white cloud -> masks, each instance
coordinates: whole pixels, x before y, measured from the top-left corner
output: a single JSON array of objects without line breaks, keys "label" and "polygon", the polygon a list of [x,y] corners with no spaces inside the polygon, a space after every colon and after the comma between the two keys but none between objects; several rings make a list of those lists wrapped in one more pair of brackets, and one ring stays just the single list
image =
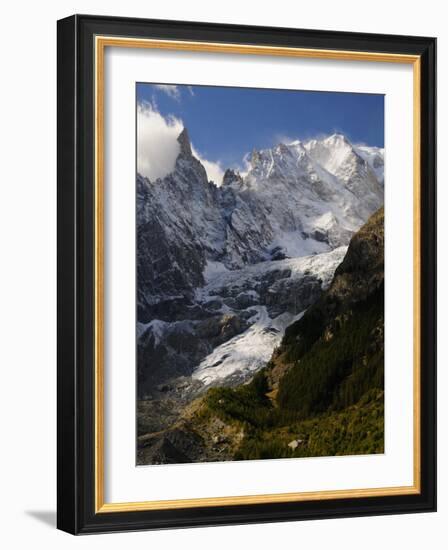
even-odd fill
[{"label": "white cloud", "polygon": [[276,134],[273,139],[272,146],[275,146],[281,143],[288,145],[296,141],[300,141],[297,137],[293,137],[289,135],[283,134]]},{"label": "white cloud", "polygon": [[245,177],[252,167],[250,160],[251,156],[251,152],[247,152],[243,157],[242,162],[237,168],[238,171],[242,177]]},{"label": "white cloud", "polygon": [[139,173],[153,181],[158,178],[162,178],[174,170],[176,160],[180,150],[180,145],[176,140],[183,128],[182,121],[173,116],[165,118],[149,103],[138,104],[137,119],[137,169]]},{"label": "white cloud", "polygon": [[192,144],[192,150],[193,154],[203,165],[207,173],[208,179],[214,182],[218,186],[222,185],[222,180],[224,175],[224,171],[220,163],[218,162],[209,161],[201,156],[199,152],[195,149]]},{"label": "white cloud", "polygon": [[157,84],[158,85],[154,85],[154,87],[177,101],[180,101],[181,97],[181,93],[179,87],[175,85],[171,85]]},{"label": "white cloud", "polygon": [[[180,152],[180,146],[177,139],[184,127],[183,121],[173,116],[163,117],[152,103],[140,103],[137,109],[137,169],[139,173],[152,181],[164,177],[174,170],[177,157]],[[220,163],[207,160],[192,145],[193,155],[202,163],[207,173],[207,177],[217,185],[221,185],[224,171]]]}]

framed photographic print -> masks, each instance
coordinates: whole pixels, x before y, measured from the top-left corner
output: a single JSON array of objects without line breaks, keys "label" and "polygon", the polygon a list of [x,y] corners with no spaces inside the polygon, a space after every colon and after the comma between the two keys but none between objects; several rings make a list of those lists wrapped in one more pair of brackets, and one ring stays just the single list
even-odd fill
[{"label": "framed photographic print", "polygon": [[431,511],[436,510],[435,273],[435,38],[425,38],[74,15],[58,22],[58,527],[73,534]]}]

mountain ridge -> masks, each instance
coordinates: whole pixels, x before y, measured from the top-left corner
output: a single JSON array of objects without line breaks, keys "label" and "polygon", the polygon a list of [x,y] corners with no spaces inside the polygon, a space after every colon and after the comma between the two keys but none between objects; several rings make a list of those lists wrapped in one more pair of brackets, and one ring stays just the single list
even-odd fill
[{"label": "mountain ridge", "polygon": [[[193,155],[187,129],[183,129],[178,139],[181,149],[174,171],[153,183],[137,174],[137,193],[139,312],[143,313],[147,302],[163,301],[163,295],[176,295],[175,289],[190,295],[192,289],[204,284],[202,275],[208,260],[221,262],[230,269],[271,259],[273,253],[292,257],[323,252],[348,244],[350,237],[383,202],[383,189],[370,166],[346,140],[342,143],[346,155],[342,159],[343,182],[317,163],[315,148],[309,142],[291,145],[280,144],[274,148],[256,152],[252,159],[252,167],[244,177],[233,171],[226,170],[223,184],[219,187],[208,181],[206,171],[198,159]],[[168,245],[163,248],[169,260],[152,274],[146,265],[156,249],[163,245],[162,240]],[[157,243],[150,239],[151,233],[157,234]],[[359,188],[355,195],[351,187]],[[164,275],[163,279],[157,276],[161,271]],[[179,250],[179,240],[184,251]],[[169,286],[171,278],[175,282]]]}]

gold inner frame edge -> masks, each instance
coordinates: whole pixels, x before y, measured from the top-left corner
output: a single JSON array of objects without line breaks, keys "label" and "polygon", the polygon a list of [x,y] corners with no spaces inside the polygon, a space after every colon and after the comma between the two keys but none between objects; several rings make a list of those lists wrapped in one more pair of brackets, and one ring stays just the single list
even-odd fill
[{"label": "gold inner frame edge", "polygon": [[[95,75],[95,179],[95,234],[94,251],[95,319],[94,358],[95,402],[94,406],[95,424],[94,428],[95,446],[94,475],[95,513],[142,511],[269,503],[302,502],[307,501],[417,494],[421,493],[421,424],[420,420],[421,398],[420,318],[421,250],[420,174],[421,156],[420,130],[421,126],[421,56],[413,55],[286,47],[258,46],[254,45],[132,38],[112,36],[96,36],[94,44]],[[274,56],[338,60],[413,64],[413,271],[413,302],[414,312],[413,333],[414,337],[413,350],[413,485],[407,486],[268,494],[168,500],[110,503],[104,502],[104,55],[106,47],[142,48],[166,50]]]}]

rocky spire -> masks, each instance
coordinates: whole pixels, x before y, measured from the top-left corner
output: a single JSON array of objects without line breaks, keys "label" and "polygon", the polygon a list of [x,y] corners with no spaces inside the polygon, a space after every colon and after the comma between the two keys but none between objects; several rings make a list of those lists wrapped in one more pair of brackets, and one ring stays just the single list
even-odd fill
[{"label": "rocky spire", "polygon": [[231,169],[227,169],[224,174],[223,179],[222,185],[225,186],[229,185],[237,181],[240,185],[243,181],[241,176],[238,172]]},{"label": "rocky spire", "polygon": [[182,131],[179,135],[177,139],[177,140],[180,145],[180,154],[187,157],[192,156],[192,153],[190,140],[187,128],[184,127]]}]

